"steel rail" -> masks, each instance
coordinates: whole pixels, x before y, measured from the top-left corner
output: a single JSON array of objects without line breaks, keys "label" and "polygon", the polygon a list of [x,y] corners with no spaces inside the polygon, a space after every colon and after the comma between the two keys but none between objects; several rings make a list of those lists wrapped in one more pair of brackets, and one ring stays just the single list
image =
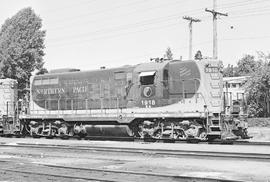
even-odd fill
[{"label": "steel rail", "polygon": [[265,146],[270,146],[270,141],[247,141],[241,140],[237,140],[232,144],[239,145],[250,145]]},{"label": "steel rail", "polygon": [[85,138],[81,138],[77,136],[73,137],[67,136],[69,137],[63,137],[57,136],[50,138],[52,137],[40,136],[35,136],[35,137],[39,138],[43,138],[54,139],[52,138],[67,140],[79,140],[83,139],[85,140],[100,141],[121,141],[140,142],[147,142],[151,143],[155,142],[172,143],[199,143],[197,144],[203,143],[212,144],[231,145],[247,145],[266,146],[270,146],[270,141],[258,141],[238,140],[218,140],[210,141],[193,138],[189,139],[164,139],[146,138],[144,139],[136,137],[119,137],[99,136],[86,136]]},{"label": "steel rail", "polygon": [[41,172],[36,172],[20,170],[10,169],[0,169],[2,171],[16,173],[21,173],[31,175],[36,175],[49,177],[48,176],[59,178],[64,178],[77,180],[81,179],[79,180],[89,180],[94,181],[111,182],[122,182],[118,180],[113,180],[97,178],[85,177],[66,175],[57,174],[53,174]]},{"label": "steel rail", "polygon": [[[42,164],[42,166],[59,169],[73,170],[78,171],[95,172],[95,176],[98,173],[104,174],[105,173],[110,174],[129,175],[127,176],[133,175],[137,177],[136,180],[137,180],[139,176],[146,177],[144,176],[150,177],[165,178],[170,179],[175,179],[176,181],[183,180],[187,182],[194,182],[192,181],[203,182],[207,181],[210,182],[243,182],[243,181],[231,179],[224,179],[208,177],[194,177],[182,175],[173,175],[156,173],[146,172],[130,171],[112,170],[104,169],[90,168],[86,168],[70,167],[66,166],[52,165]],[[98,177],[85,177],[73,175],[67,175],[59,174],[44,172],[38,172],[22,170],[14,169],[10,169],[0,168],[1,171],[4,171],[14,173],[21,173],[30,175],[49,176],[53,177],[60,178],[87,180],[97,181],[108,182],[126,182],[126,179],[122,180],[116,179],[109,179],[105,177],[104,178]],[[55,172],[58,170],[54,170]]]},{"label": "steel rail", "polygon": [[159,149],[139,148],[135,148],[129,147],[131,148],[123,147],[112,147],[90,146],[77,146],[59,145],[37,144],[33,144],[17,143],[17,145],[4,144],[0,144],[0,147],[30,148],[49,149],[60,150],[67,149],[65,150],[86,151],[98,151],[103,152],[124,153],[133,154],[146,155],[144,154],[152,155],[180,157],[195,157],[216,158],[239,159],[258,160],[269,161],[270,159],[270,153],[257,153],[247,152],[243,153],[239,152],[220,152],[214,151],[192,150],[179,150]]},{"label": "steel rail", "polygon": [[[172,178],[183,179],[193,181],[206,181],[204,180],[211,181],[220,181],[229,182],[233,180],[219,179],[215,178],[203,177],[193,177],[181,175],[173,175],[156,173],[132,171],[113,170],[104,169],[90,168],[81,168],[64,166],[54,165],[45,165],[45,166],[57,168],[71,169],[78,170],[92,171],[99,172],[120,173],[118,174],[139,175],[148,176],[161,177]],[[233,181],[235,181],[234,179]],[[237,180],[236,182],[238,182]]]}]

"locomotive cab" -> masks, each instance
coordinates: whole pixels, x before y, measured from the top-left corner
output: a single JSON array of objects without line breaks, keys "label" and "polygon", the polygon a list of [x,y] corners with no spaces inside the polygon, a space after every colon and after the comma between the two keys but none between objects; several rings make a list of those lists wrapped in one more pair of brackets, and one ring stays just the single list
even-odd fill
[{"label": "locomotive cab", "polygon": [[169,104],[171,104],[176,103],[180,101],[184,102],[185,99],[192,98],[198,93],[198,90],[200,86],[200,81],[201,77],[200,76],[200,72],[198,67],[194,61],[180,61],[174,60],[176,61],[171,61],[168,67],[169,75],[169,83],[170,83],[168,87],[169,97]]},{"label": "locomotive cab", "polygon": [[168,72],[166,68],[167,68],[168,62],[162,62],[160,63],[154,62],[152,63],[148,63],[142,64],[135,68],[134,72],[137,77],[133,79],[138,79],[133,82],[137,84],[135,95],[139,98],[137,104],[138,107],[146,108],[159,107],[164,105],[164,95],[167,95],[165,87],[167,88],[168,86]]}]

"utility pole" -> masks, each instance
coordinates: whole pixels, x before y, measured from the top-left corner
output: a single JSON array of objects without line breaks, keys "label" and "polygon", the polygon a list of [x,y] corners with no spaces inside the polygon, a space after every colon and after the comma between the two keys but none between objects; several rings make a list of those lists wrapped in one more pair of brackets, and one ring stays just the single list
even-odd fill
[{"label": "utility pole", "polygon": [[198,22],[202,21],[200,19],[196,19],[188,16],[185,16],[182,18],[189,21],[189,32],[190,30],[189,39],[189,58],[191,61],[192,57],[192,23],[194,22]]},{"label": "utility pole", "polygon": [[210,10],[206,8],[205,11],[208,12],[212,13],[213,17],[213,58],[216,59],[217,59],[217,19],[218,15],[221,16],[228,16],[228,14],[227,13],[223,13],[216,11],[216,0],[213,0],[213,8],[214,9]]}]

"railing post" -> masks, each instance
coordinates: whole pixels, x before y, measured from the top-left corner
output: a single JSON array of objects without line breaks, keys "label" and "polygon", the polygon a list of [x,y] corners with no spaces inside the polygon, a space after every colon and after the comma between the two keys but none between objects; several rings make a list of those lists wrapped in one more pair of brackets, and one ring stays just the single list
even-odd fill
[{"label": "railing post", "polygon": [[117,104],[116,102],[117,113],[119,116],[119,100],[117,96]]},{"label": "railing post", "polygon": [[231,107],[233,105],[232,100],[232,92],[230,92],[230,97],[229,106]]},{"label": "railing post", "polygon": [[8,111],[9,113],[8,102],[9,104],[8,100],[7,103],[6,108],[7,106],[6,111],[7,111],[6,116],[7,114],[7,121],[8,119],[8,115],[9,117]]},{"label": "railing post", "polygon": [[71,100],[71,108],[73,114],[73,100]]},{"label": "railing post", "polygon": [[[46,115],[47,105],[47,101],[45,99],[45,113]],[[34,106],[34,105],[33,104],[33,106]]]},{"label": "railing post", "polygon": [[52,126],[50,121],[49,126],[49,132],[48,136],[50,136],[52,132],[51,129],[52,131]]},{"label": "railing post", "polygon": [[60,106],[60,100],[58,98],[58,114],[59,116]]},{"label": "railing post", "polygon": [[196,79],[194,79],[194,85],[195,89],[194,87],[195,99],[196,104],[197,102],[197,98],[198,94],[196,92],[197,90],[197,86]]},{"label": "railing post", "polygon": [[183,103],[185,103],[185,88],[184,83],[185,83],[183,79],[182,81],[182,91]]}]

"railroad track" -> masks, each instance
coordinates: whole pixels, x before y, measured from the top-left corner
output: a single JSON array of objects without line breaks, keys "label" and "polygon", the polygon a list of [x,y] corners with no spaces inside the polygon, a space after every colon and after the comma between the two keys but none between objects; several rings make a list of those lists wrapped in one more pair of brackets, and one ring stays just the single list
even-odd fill
[{"label": "railroad track", "polygon": [[[29,166],[17,167],[16,169],[6,168],[5,165],[1,165],[0,171],[13,174],[14,173],[18,174],[22,174],[26,177],[37,176],[42,177],[42,176],[48,179],[55,180],[79,180],[96,181],[109,182],[144,181],[152,181],[161,182],[165,181],[170,182],[182,181],[187,182],[195,182],[193,181],[200,182],[243,182],[241,181],[215,178],[203,177],[193,177],[182,175],[176,175],[164,174],[149,172],[130,171],[102,169],[94,168],[86,168],[52,165],[40,164],[35,166]],[[2,164],[9,161],[0,161]]]},{"label": "railroad track", "polygon": [[[228,180],[212,178],[198,177],[192,177],[181,175],[174,175],[166,173],[145,172],[148,170],[130,171],[124,168],[121,170],[117,170],[109,168],[104,168],[100,167],[96,168],[83,167],[79,166],[76,167],[72,166],[48,164],[39,163],[34,167],[21,166],[17,164],[15,168],[9,167],[5,167],[10,161],[15,159],[10,158],[5,161],[0,160],[0,177],[2,172],[3,173],[17,174],[23,176],[29,176],[29,179],[37,178],[43,176],[43,177],[52,181],[72,181],[76,180],[89,181],[120,182],[125,181],[157,181],[155,182],[164,181],[170,182],[179,181],[185,181],[187,182],[192,181],[217,182],[221,181],[225,182],[236,181],[234,180]],[[84,154],[88,154],[92,152],[101,154],[106,153],[107,155],[111,153],[116,153],[121,156],[122,154],[141,155],[145,155],[153,157],[161,157],[165,156],[176,157],[187,157],[205,159],[217,158],[227,160],[227,159],[235,161],[238,160],[252,160],[269,162],[270,158],[270,154],[245,153],[229,152],[198,151],[178,150],[157,149],[124,147],[112,147],[90,146],[79,146],[40,144],[19,143],[15,144],[10,144],[0,143],[0,148],[8,147],[11,154],[4,152],[1,154],[7,155],[14,154],[22,157],[20,151],[29,151],[24,149],[30,149],[30,151],[36,151],[31,149],[37,149],[36,152],[30,154],[32,159],[35,154],[40,155],[40,153],[44,151],[52,152],[53,156],[47,155],[45,156],[49,158],[58,158],[53,154],[56,152],[67,152]],[[15,150],[21,148],[24,150]],[[69,158],[69,155],[64,157]]]},{"label": "railroad track", "polygon": [[31,148],[44,149],[57,150],[86,151],[118,153],[132,154],[141,155],[166,156],[180,157],[205,158],[213,158],[232,159],[236,159],[243,160],[241,159],[251,160],[255,160],[270,161],[270,153],[260,153],[244,152],[246,153],[240,152],[219,152],[215,151],[189,150],[180,150],[158,149],[141,148],[125,147],[113,147],[91,146],[77,146],[59,145],[39,144],[35,144],[17,143],[16,145],[10,144],[0,144],[0,147],[4,147],[25,148]]},{"label": "railroad track", "polygon": [[[217,140],[211,141],[196,139],[197,138],[191,139],[159,139],[147,138],[141,139],[143,138],[125,137],[115,137],[97,136],[88,136],[84,138],[76,137],[64,137],[66,138],[58,137],[49,138],[47,137],[37,137],[40,138],[46,138],[51,139],[56,138],[54,139],[73,140],[84,140],[103,141],[121,141],[140,142],[147,142],[151,143],[155,142],[166,143],[203,143],[212,144],[231,145],[249,145],[266,146],[270,146],[270,141],[268,142],[258,141],[238,140]],[[11,135],[9,138],[12,137]]]},{"label": "railroad track", "polygon": [[250,141],[238,140],[240,141],[236,140],[233,144],[238,145],[251,145],[266,146],[270,146],[270,142],[268,141],[269,142],[259,141]]}]

